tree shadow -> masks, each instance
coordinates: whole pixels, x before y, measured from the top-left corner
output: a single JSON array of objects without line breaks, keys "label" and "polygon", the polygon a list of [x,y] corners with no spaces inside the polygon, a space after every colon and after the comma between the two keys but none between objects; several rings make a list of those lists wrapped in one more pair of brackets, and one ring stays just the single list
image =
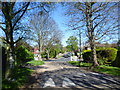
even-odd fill
[{"label": "tree shadow", "polygon": [[[108,75],[96,73],[89,72],[85,72],[79,69],[73,68],[65,68],[61,69],[52,71],[45,71],[47,72],[37,73],[35,78],[35,75],[34,77],[30,77],[30,81],[31,80],[33,81],[30,83],[29,81],[28,84],[29,82],[28,87],[30,84],[38,83],[39,84],[38,87],[41,88],[43,87],[45,82],[50,78],[52,78],[55,83],[56,86],[59,87],[63,88],[64,90],[64,87],[62,87],[62,83],[65,77],[70,79],[70,80],[76,84],[76,86],[67,86],[72,89],[72,88],[74,89],[76,88],[77,90],[77,86],[82,88],[91,89],[91,88],[94,89],[100,89],[101,86],[103,86],[102,88],[104,87],[108,89],[116,88],[119,87],[120,89],[120,80],[118,80]],[[110,85],[114,84],[113,85],[113,86]],[[84,73],[83,75],[81,74]],[[114,86],[115,84],[115,88]]]},{"label": "tree shadow", "polygon": [[47,69],[48,68],[40,65],[35,66],[30,64],[29,64],[24,67],[34,70],[41,69],[45,68],[43,69]]}]

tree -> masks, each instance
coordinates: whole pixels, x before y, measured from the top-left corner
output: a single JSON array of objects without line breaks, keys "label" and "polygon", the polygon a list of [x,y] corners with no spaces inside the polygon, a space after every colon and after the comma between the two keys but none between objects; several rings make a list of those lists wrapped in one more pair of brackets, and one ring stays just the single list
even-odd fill
[{"label": "tree", "polygon": [[23,46],[30,51],[33,51],[33,47],[24,40],[20,40],[22,41],[17,42],[15,48],[15,49],[21,46]]},{"label": "tree", "polygon": [[57,28],[53,28],[50,32],[50,35],[49,33],[47,37],[46,35],[46,39],[44,41],[44,50],[46,51],[47,55],[47,59],[49,59],[49,56],[51,48],[55,45],[59,44],[61,42],[62,34],[62,33],[58,28],[56,24],[53,25]]},{"label": "tree", "polygon": [[68,44],[67,47],[70,51],[72,51],[76,52],[77,49],[78,51],[78,39],[76,37],[72,36],[70,36],[66,42]]},{"label": "tree", "polygon": [[117,14],[112,12],[117,12],[117,3],[113,3],[99,2],[100,3],[96,2],[78,2],[76,3],[69,3],[69,5],[67,6],[69,6],[68,10],[67,15],[69,15],[71,18],[69,25],[73,30],[75,30],[80,29],[85,31],[86,35],[88,38],[88,39],[92,52],[93,66],[97,66],[99,65],[97,61],[96,52],[95,40],[96,41],[100,40],[101,41],[106,40],[110,40],[113,35],[113,39],[117,33],[118,27],[118,22],[117,24],[118,19]]},{"label": "tree", "polygon": [[49,52],[50,56],[50,57],[55,58],[56,58],[56,57],[61,51],[61,44],[57,43],[59,44],[53,45],[52,46],[50,49],[50,54]]},{"label": "tree", "polygon": [[[53,44],[53,43],[57,42],[57,40],[59,41],[58,37],[62,36],[59,34],[59,36],[55,36],[61,31],[55,29],[58,29],[55,21],[50,17],[49,13],[44,10],[41,10],[40,12],[32,17],[31,18],[30,23],[31,29],[32,29],[34,34],[33,39],[34,37],[33,41],[34,39],[35,43],[36,41],[39,48],[39,54],[41,57],[42,48],[43,50],[44,46],[48,45],[47,48],[50,48]],[[48,53],[48,49],[46,49],[47,51]],[[40,56],[39,59],[41,60]],[[49,58],[49,55],[48,56]]]},{"label": "tree", "polygon": [[[10,46],[11,61],[13,60],[14,63],[14,61],[15,57],[14,56],[14,47],[15,43],[17,43],[20,39],[21,41],[22,37],[20,37],[16,40],[14,40],[14,32],[18,30],[19,30],[20,26],[19,25],[21,19],[25,13],[30,3],[31,2],[23,3],[9,2],[3,2],[2,5],[2,10],[1,8],[2,14],[3,22],[0,22],[1,26],[0,27],[4,32],[6,37],[5,39],[6,43]],[[18,3],[20,5],[22,5],[18,7],[20,8],[17,8]],[[12,64],[14,64],[11,62],[11,66],[13,66]]]},{"label": "tree", "polygon": [[[50,32],[50,30],[51,30],[53,25],[52,22],[51,18],[50,18],[48,13],[44,11],[40,11],[39,13],[35,15],[31,18],[30,23],[31,29],[32,29],[34,34],[33,39],[36,43],[37,41],[37,43],[39,50],[39,55],[41,56],[42,49],[43,47],[43,42],[44,44],[43,40],[46,38],[46,34],[47,36]],[[39,59],[40,60],[41,60],[40,56]]]},{"label": "tree", "polygon": [[[9,64],[8,65],[7,70],[8,72],[6,73],[9,73],[6,77],[6,78],[8,77],[11,71],[11,68],[13,68],[15,63],[14,64],[15,60],[14,47],[15,43],[16,43],[22,39],[22,37],[18,37],[17,38],[16,40],[15,33],[15,32],[18,33],[17,31],[19,30],[20,33],[20,29],[22,26],[20,25],[20,21],[23,16],[26,12],[30,3],[31,2],[24,2],[20,3],[16,2],[2,2],[2,8],[0,10],[1,11],[0,15],[1,13],[0,17],[2,17],[2,21],[1,19],[2,22],[0,22],[0,29],[2,29],[5,34],[5,39],[3,39],[7,42],[5,42],[7,46],[8,48],[9,46],[9,50],[7,50],[7,52],[9,51],[9,53],[6,54],[9,54],[7,60]],[[22,36],[22,34],[20,35]]]},{"label": "tree", "polygon": [[[45,3],[41,2],[40,3],[32,2],[2,2],[2,9],[0,9],[1,13],[0,11],[0,16],[2,19],[0,23],[0,29],[2,29],[5,34],[5,38],[6,36],[5,40],[8,45],[10,49],[9,51],[11,55],[9,56],[13,59],[9,61],[12,61],[13,61],[13,62],[11,62],[11,64],[13,67],[12,63],[14,62],[15,57],[14,54],[14,47],[17,42],[21,40],[25,37],[27,36],[30,37],[29,33],[27,32],[29,31],[28,28],[27,29],[25,25],[28,23],[26,21],[28,16],[31,15],[31,12],[34,13],[33,10],[34,9],[38,11],[41,9],[41,6],[44,10],[45,8],[44,6],[49,4],[46,2],[47,3],[43,2]],[[30,12],[28,12],[29,10]],[[23,24],[24,23],[26,24]]]}]

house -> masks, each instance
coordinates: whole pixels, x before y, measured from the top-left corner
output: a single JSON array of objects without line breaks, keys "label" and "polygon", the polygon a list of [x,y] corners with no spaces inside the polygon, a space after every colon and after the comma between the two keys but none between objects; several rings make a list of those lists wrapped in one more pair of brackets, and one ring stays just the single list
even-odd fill
[{"label": "house", "polygon": [[[103,43],[95,42],[96,47],[108,47],[113,48],[117,46],[117,43],[113,43],[111,44],[107,43]],[[87,45],[83,47],[85,48],[83,49],[87,50],[91,50],[90,45]]]},{"label": "house", "polygon": [[40,60],[41,58],[40,54],[39,53],[39,49],[37,48],[33,48],[33,52],[32,52],[34,55],[34,59],[36,60]]}]

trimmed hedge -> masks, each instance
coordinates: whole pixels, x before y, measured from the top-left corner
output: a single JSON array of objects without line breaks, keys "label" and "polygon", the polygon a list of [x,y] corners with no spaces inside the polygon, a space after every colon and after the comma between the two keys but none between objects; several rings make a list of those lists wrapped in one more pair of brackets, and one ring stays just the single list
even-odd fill
[{"label": "trimmed hedge", "polygon": [[112,65],[116,67],[120,67],[120,51],[117,51],[117,56],[115,60],[116,61],[113,61]]},{"label": "trimmed hedge", "polygon": [[[97,56],[99,64],[110,64],[115,60],[117,53],[117,49],[113,48],[102,48],[100,49],[96,49]],[[92,55],[91,50],[85,50],[83,53],[83,58],[85,62],[92,62],[92,57],[91,59]]]},{"label": "trimmed hedge", "polygon": [[92,55],[91,50],[84,50],[82,54],[83,56],[84,61],[87,62],[92,62],[92,56],[91,58]]}]

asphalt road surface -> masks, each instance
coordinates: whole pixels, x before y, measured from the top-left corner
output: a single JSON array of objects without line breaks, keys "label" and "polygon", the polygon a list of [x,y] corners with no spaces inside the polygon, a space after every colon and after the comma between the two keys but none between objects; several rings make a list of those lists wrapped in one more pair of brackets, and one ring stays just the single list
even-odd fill
[{"label": "asphalt road surface", "polygon": [[62,58],[54,60],[47,60],[44,65],[36,66],[32,66],[29,68],[34,70],[34,73],[33,73],[25,87],[26,88],[45,88],[52,87],[52,90],[54,89],[55,90],[58,88],[63,88],[60,90],[66,90],[66,88],[69,88],[69,90],[77,90],[81,89],[90,90],[105,90],[103,89],[112,90],[120,90],[120,78],[119,78],[104,74],[92,72],[87,70],[85,70],[79,67],[76,67],[67,63],[67,61],[70,61],[70,57],[68,58],[66,58],[62,57]]},{"label": "asphalt road surface", "polygon": [[49,60],[45,60],[45,62],[65,62],[70,61],[70,57],[66,58],[62,57],[58,59]]}]

